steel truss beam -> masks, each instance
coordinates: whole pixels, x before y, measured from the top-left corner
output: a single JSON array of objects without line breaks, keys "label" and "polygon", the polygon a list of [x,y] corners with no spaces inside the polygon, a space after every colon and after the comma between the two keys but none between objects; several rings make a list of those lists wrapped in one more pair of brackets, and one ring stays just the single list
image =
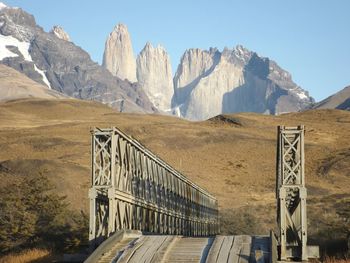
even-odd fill
[{"label": "steel truss beam", "polygon": [[304,170],[304,126],[290,127],[278,126],[278,133],[277,160],[277,184],[276,188],[277,208],[277,215],[279,230],[280,260],[284,261],[287,260],[298,259],[303,261],[308,259],[307,248],[307,227],[306,204],[306,194]]},{"label": "steel truss beam", "polygon": [[94,128],[92,132],[92,185],[89,192],[90,204],[90,227],[89,238],[92,243],[99,243],[116,231],[122,229],[130,229],[156,233],[195,236],[204,236],[218,234],[218,213],[217,200],[206,191],[199,187],[151,152],[135,140],[129,137],[116,128],[108,129],[102,129]]}]

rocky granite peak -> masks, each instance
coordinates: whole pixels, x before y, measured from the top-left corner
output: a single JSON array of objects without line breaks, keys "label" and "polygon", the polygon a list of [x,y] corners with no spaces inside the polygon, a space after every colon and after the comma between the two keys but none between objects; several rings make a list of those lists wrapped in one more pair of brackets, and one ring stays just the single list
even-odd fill
[{"label": "rocky granite peak", "polygon": [[268,58],[262,57],[238,44],[234,49],[224,48],[222,52],[212,48],[208,50],[194,49],[187,50],[182,57],[174,78],[175,95],[173,101],[174,112],[179,116],[194,120],[203,120],[223,113],[244,112],[253,112],[269,114],[277,114],[285,112],[296,111],[302,110],[313,102],[313,100],[308,93],[293,82],[289,73],[278,66],[277,63]]},{"label": "rocky granite peak", "polygon": [[103,57],[103,63],[102,65],[114,75],[124,80],[125,78],[131,82],[137,82],[136,73],[136,63],[132,46],[131,38],[128,31],[127,27],[123,24],[118,24],[109,35],[106,41],[105,45],[105,49]]},{"label": "rocky granite peak", "polygon": [[166,112],[171,112],[171,101],[174,93],[171,63],[170,58],[167,52],[163,46],[159,45],[157,47],[153,47],[151,43],[147,42],[145,46],[138,56],[137,59],[137,77],[138,83],[142,88],[149,98],[152,103],[160,110]]},{"label": "rocky granite peak", "polygon": [[56,25],[51,29],[50,33],[53,34],[59,38],[66,41],[71,41],[69,36],[61,26]]},{"label": "rocky granite peak", "polygon": [[215,48],[211,48],[209,51],[196,48],[192,48],[185,51],[182,57],[179,65],[174,77],[175,99],[173,99],[173,104],[181,105],[188,99],[194,87],[197,85],[200,78],[209,75],[216,65],[220,59],[221,53]]},{"label": "rocky granite peak", "polygon": [[174,113],[179,116],[194,120],[204,120],[223,113],[246,112],[254,112],[268,114],[279,114],[285,112],[300,111],[310,106],[314,101],[307,92],[293,82],[291,75],[272,60],[247,49],[240,45],[220,51],[216,48],[205,50],[194,48],[186,50],[181,59],[173,79],[169,55],[163,46],[154,47],[148,42],[135,60],[130,34],[124,24],[117,24],[106,40],[102,67],[92,61],[88,53],[69,41],[69,37],[62,28],[56,27],[49,34],[36,24],[34,17],[19,8],[10,8],[0,4],[0,62],[21,72],[33,80],[69,96],[81,99],[96,100],[109,105],[119,111],[138,112],[161,112]]}]

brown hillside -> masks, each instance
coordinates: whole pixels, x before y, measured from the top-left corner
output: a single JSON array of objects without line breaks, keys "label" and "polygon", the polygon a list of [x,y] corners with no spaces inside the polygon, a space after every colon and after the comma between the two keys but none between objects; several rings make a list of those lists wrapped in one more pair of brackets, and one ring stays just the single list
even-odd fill
[{"label": "brown hillside", "polygon": [[177,169],[201,186],[213,193],[219,200],[223,232],[238,233],[265,233],[275,225],[275,166],[276,126],[305,124],[306,128],[306,177],[309,197],[308,204],[310,231],[315,234],[319,231],[341,227],[344,221],[344,214],[350,203],[350,112],[337,110],[313,110],[301,113],[294,113],[277,116],[270,116],[247,113],[234,115],[220,116],[204,122],[191,122],[172,117],[152,115],[122,114],[113,112],[110,108],[97,103],[72,100],[37,100],[33,99],[0,103],[0,179],[3,184],[15,177],[45,172],[56,185],[59,192],[67,196],[72,207],[87,211],[88,203],[88,190],[90,183],[90,128],[95,126],[102,127],[116,126],[140,141]]},{"label": "brown hillside", "polygon": [[319,102],[315,104],[312,108],[317,109],[335,109],[350,110],[350,86],[348,86],[338,92]]},{"label": "brown hillside", "polygon": [[30,98],[53,99],[67,98],[69,97],[38,83],[29,78],[25,75],[21,73],[10,67],[0,64],[0,101],[6,101],[25,98]]}]

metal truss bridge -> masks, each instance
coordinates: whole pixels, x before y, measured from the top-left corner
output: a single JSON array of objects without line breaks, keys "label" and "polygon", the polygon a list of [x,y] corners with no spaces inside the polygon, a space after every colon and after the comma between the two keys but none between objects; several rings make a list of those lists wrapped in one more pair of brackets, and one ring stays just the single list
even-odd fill
[{"label": "metal truss bridge", "polygon": [[278,234],[271,232],[265,236],[250,236],[246,235],[228,236],[219,235],[218,203],[215,197],[194,183],[139,143],[116,128],[106,129],[92,129],[92,185],[89,191],[90,205],[90,217],[89,236],[92,253],[85,262],[236,262],[273,262],[304,261],[318,257],[318,247],[307,246],[306,192],[304,170],[304,126],[290,127],[278,126],[276,190]]}]

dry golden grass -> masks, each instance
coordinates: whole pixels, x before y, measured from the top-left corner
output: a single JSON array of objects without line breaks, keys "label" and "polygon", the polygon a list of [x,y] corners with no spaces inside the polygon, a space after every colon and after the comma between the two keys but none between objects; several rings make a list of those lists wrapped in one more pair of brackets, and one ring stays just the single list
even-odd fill
[{"label": "dry golden grass", "polygon": [[24,251],[20,253],[16,253],[10,254],[0,258],[0,263],[29,263],[27,262],[35,263],[39,263],[52,262],[53,258],[51,256],[50,251],[49,251],[45,249],[30,249]]},{"label": "dry golden grass", "polygon": [[[99,103],[74,100],[64,100],[56,101],[31,99],[0,104],[0,179],[1,185],[20,176],[44,172],[55,184],[59,193],[67,196],[72,208],[88,211],[88,189],[90,185],[90,128],[116,126],[136,139],[196,183],[213,193],[219,199],[219,208],[225,224],[221,229],[226,233],[267,234],[268,230],[276,227],[275,190],[276,126],[305,124],[306,128],[305,144],[306,154],[306,177],[308,192],[309,235],[316,235],[327,226],[329,230],[326,239],[333,233],[333,226],[339,227],[338,223],[345,221],[337,213],[347,208],[350,202],[350,112],[335,110],[313,110],[301,113],[293,113],[274,116],[246,113],[224,116],[224,118],[200,122],[191,122],[173,117],[153,115],[124,114],[116,113],[111,109]],[[241,213],[249,216],[251,228],[247,227],[245,217],[239,218]]]},{"label": "dry golden grass", "polygon": [[326,257],[324,261],[322,262],[327,263],[350,263],[350,259],[337,259],[333,257]]}]

